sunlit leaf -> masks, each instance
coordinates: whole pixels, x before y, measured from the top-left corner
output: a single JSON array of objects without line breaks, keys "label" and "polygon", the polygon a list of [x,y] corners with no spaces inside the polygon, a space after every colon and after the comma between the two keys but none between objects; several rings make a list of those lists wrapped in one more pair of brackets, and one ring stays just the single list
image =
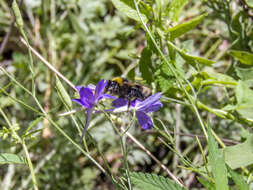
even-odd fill
[{"label": "sunlit leaf", "polygon": [[238,60],[243,64],[249,65],[253,65],[253,54],[248,52],[244,51],[231,50],[230,52],[229,50],[229,54],[234,57],[234,58]]},{"label": "sunlit leaf", "polygon": [[0,156],[0,164],[26,164],[26,162],[25,158],[16,154],[8,153],[1,153]]},{"label": "sunlit leaf", "polygon": [[130,174],[131,180],[136,186],[143,190],[186,190],[186,188],[182,187],[178,184],[171,180],[171,179],[163,177],[164,176],[159,176],[155,174],[144,173],[138,172],[134,172]]},{"label": "sunlit leaf", "polygon": [[182,24],[180,24],[168,29],[169,34],[170,32],[170,38],[172,42],[175,38],[176,38],[182,35],[191,30],[203,20],[208,14],[209,13],[205,13],[201,15],[186,22]]},{"label": "sunlit leaf", "polygon": [[183,8],[188,2],[190,0],[173,0],[169,6],[168,11],[167,9],[168,13],[168,14],[171,19],[171,20],[176,21],[178,20],[178,17],[181,12]]},{"label": "sunlit leaf", "polygon": [[221,150],[218,149],[218,146],[213,136],[212,135],[210,128],[208,128],[208,150],[209,154],[208,159],[209,157],[209,163],[211,167],[214,178],[215,186],[217,190],[227,190],[229,189],[228,186],[227,171],[224,158]]},{"label": "sunlit leaf", "polygon": [[[130,18],[135,20],[139,22],[141,22],[141,21],[135,8],[133,1],[123,0],[111,0],[115,7],[121,12],[125,14]],[[142,19],[143,17],[144,22],[147,22],[147,18],[145,14],[141,14]]]}]

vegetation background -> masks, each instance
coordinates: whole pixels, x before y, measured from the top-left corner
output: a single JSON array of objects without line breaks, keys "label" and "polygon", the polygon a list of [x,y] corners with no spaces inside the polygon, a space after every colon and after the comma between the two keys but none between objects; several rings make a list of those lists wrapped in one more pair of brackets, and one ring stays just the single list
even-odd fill
[{"label": "vegetation background", "polygon": [[[80,189],[143,189],[161,190],[182,189],[214,189],[218,190],[235,189],[243,190],[252,188],[253,138],[252,132],[253,120],[253,23],[253,3],[249,0],[130,0],[18,0],[14,1],[0,0],[0,7],[0,138],[0,189],[48,189],[52,190],[63,189],[73,190]],[[116,76],[123,76],[140,83],[152,87],[153,93],[162,92],[163,108],[152,115],[154,125],[154,129],[145,131],[136,123],[119,121],[129,116],[124,113],[113,115],[98,113],[93,115],[84,141],[80,143],[80,136],[86,113],[69,100],[77,95],[71,85],[82,85],[95,84],[102,79],[110,79]],[[47,66],[45,59],[72,84],[69,84]],[[130,125],[128,132],[117,132],[114,127],[126,127]],[[59,115],[73,109],[79,110],[75,114]],[[35,49],[35,53],[28,50],[27,42]],[[37,51],[45,60],[37,57]]]}]

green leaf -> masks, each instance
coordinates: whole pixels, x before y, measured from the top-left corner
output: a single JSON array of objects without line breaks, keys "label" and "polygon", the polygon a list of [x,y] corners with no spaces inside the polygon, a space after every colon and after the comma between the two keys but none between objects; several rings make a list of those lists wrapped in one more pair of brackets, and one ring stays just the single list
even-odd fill
[{"label": "green leaf", "polygon": [[243,117],[252,118],[253,118],[253,114],[252,116],[253,110],[253,91],[247,87],[247,86],[243,81],[239,81],[238,85],[237,85],[235,93],[236,93],[237,105],[236,109],[238,113],[242,115]]},{"label": "green leaf", "polygon": [[235,71],[236,71],[238,77],[240,77],[240,79],[244,81],[247,80],[253,79],[253,68],[247,68],[235,67]]},{"label": "green leaf", "polygon": [[156,81],[158,82],[159,86],[160,87],[162,92],[166,92],[167,91],[172,87],[173,87],[173,85],[174,79],[169,79],[171,78],[167,77],[166,78],[162,76],[158,76]]},{"label": "green leaf", "polygon": [[162,176],[159,176],[155,174],[144,173],[138,172],[131,172],[130,175],[131,180],[133,183],[134,184],[142,190],[186,190],[186,188],[182,187],[181,186],[170,179],[166,178]]},{"label": "green leaf", "polygon": [[145,79],[149,85],[151,83],[153,78],[152,77],[153,75],[151,69],[151,60],[152,52],[146,47],[142,50],[141,57],[139,64],[139,68],[143,79]]},{"label": "green leaf", "polygon": [[31,122],[31,123],[25,131],[24,133],[25,135],[35,126],[45,117],[40,116],[42,117],[39,117]]},{"label": "green leaf", "polygon": [[201,57],[193,56],[188,54],[181,51],[181,52],[178,53],[182,56],[183,60],[184,59],[189,63],[193,65],[197,64],[195,63],[197,62],[201,64],[203,64],[209,66],[213,64],[214,62],[215,64],[215,61],[209,60],[205,58]]},{"label": "green leaf", "polygon": [[243,176],[234,171],[228,166],[227,167],[227,168],[232,178],[236,185],[239,189],[240,190],[249,190],[250,188],[248,184],[244,181]]},{"label": "green leaf", "polygon": [[61,99],[64,104],[70,109],[72,106],[72,101],[69,95],[60,81],[56,75],[56,86],[57,92]]},{"label": "green leaf", "polygon": [[229,167],[233,168],[231,169],[236,169],[241,167],[245,167],[249,165],[253,164],[253,134],[251,134],[247,139],[245,142],[232,146],[227,147],[223,149],[225,160]]},{"label": "green leaf", "polygon": [[175,38],[176,38],[191,30],[203,20],[208,14],[209,13],[205,13],[201,15],[186,22],[182,24],[177,25],[169,29],[168,32],[170,32],[170,38],[172,42]]},{"label": "green leaf", "polygon": [[246,4],[251,8],[253,8],[253,0],[245,0]]},{"label": "green leaf", "polygon": [[194,66],[195,66],[197,62],[198,63],[210,66],[211,65],[214,63],[215,63],[215,61],[209,60],[205,58],[201,57],[194,56],[190,55],[177,47],[172,43],[171,42],[167,42],[167,45],[171,48],[175,49],[181,56],[186,62]]},{"label": "green leaf", "polygon": [[229,188],[228,186],[227,171],[223,155],[221,150],[218,149],[218,146],[213,136],[212,135],[210,127],[208,127],[208,143],[209,159],[209,163],[211,167],[213,176],[214,176],[214,179],[216,190],[228,190]]},{"label": "green leaf", "polygon": [[225,74],[212,72],[201,72],[202,75],[204,75],[206,80],[202,81],[202,85],[215,84],[215,83],[220,84],[223,86],[234,87],[238,84],[236,80],[229,76]]},{"label": "green leaf", "polygon": [[179,14],[180,14],[183,8],[188,2],[188,0],[173,0],[169,6],[167,12],[168,12],[168,16],[170,17],[172,21],[177,21],[178,19]]},{"label": "green leaf", "polygon": [[27,164],[25,158],[21,156],[15,154],[9,153],[1,153],[0,156],[0,164]]},{"label": "green leaf", "polygon": [[22,16],[18,5],[16,1],[17,0],[14,0],[12,4],[12,8],[15,16],[17,26],[20,28],[23,28],[23,24],[24,26]]},{"label": "green leaf", "polygon": [[249,65],[253,65],[253,54],[248,52],[244,51],[231,50],[230,49],[229,54],[232,56],[236,59],[240,61],[243,64]]},{"label": "green leaf", "polygon": [[[133,1],[125,0],[111,0],[115,7],[121,12],[125,14],[130,18],[136,20],[137,22],[141,22],[141,21],[136,10],[135,11],[135,7]],[[148,19],[147,18],[145,14],[141,14],[141,16],[145,23],[146,23]]]},{"label": "green leaf", "polygon": [[214,184],[209,181],[206,180],[197,176],[198,181],[207,189],[210,190],[215,190],[215,188]]},{"label": "green leaf", "polygon": [[174,86],[175,78],[168,65],[166,64],[168,63],[162,63],[159,67],[159,68],[155,74],[156,76],[156,81],[158,84],[162,92],[166,92],[167,91]]}]

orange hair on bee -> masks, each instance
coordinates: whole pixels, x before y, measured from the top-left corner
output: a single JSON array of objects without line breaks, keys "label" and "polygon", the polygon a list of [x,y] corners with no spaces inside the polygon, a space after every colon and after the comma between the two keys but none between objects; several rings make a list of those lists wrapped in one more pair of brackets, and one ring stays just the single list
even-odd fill
[{"label": "orange hair on bee", "polygon": [[111,80],[114,81],[118,83],[119,85],[123,85],[123,78],[119,77],[116,77]]}]

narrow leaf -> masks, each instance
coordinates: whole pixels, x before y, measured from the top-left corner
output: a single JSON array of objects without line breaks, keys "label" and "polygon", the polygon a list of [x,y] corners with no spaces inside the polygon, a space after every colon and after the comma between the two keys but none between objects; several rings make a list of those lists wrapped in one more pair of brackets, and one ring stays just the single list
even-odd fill
[{"label": "narrow leaf", "polygon": [[166,178],[162,176],[159,176],[155,174],[151,174],[138,172],[133,172],[130,174],[131,180],[136,186],[142,190],[186,190],[186,188],[182,187],[181,186],[170,179]]},{"label": "narrow leaf", "polygon": [[39,117],[31,122],[31,123],[25,131],[24,135],[25,134],[26,134],[35,126],[45,117],[40,116],[42,117]]},{"label": "narrow leaf", "polygon": [[214,178],[216,190],[228,190],[229,188],[228,186],[227,171],[223,155],[222,154],[221,150],[218,149],[218,146],[211,132],[210,127],[208,129],[208,145],[209,157],[209,161],[212,171]]},{"label": "narrow leaf", "polygon": [[206,58],[199,57],[190,55],[177,47],[172,43],[168,41],[167,44],[169,47],[177,51],[186,62],[194,66],[195,66],[197,62],[198,63],[210,66],[211,65],[216,62],[214,62],[214,61],[206,59]]},{"label": "narrow leaf", "polygon": [[214,184],[209,181],[206,180],[197,176],[197,180],[208,190],[215,190],[215,188]]},{"label": "narrow leaf", "polygon": [[14,154],[10,153],[1,153],[0,156],[0,164],[26,164],[26,161],[24,157]]},{"label": "narrow leaf", "polygon": [[58,78],[57,76],[56,78],[56,88],[59,95],[64,104],[69,108],[73,107],[72,106],[72,101],[69,95],[62,84]]},{"label": "narrow leaf", "polygon": [[179,51],[179,53],[182,57],[184,59],[189,63],[193,65],[197,64],[195,63],[197,62],[201,64],[203,64],[209,66],[213,64],[214,62],[215,64],[215,61],[209,60],[205,58],[201,57],[193,56],[186,53],[182,51]]},{"label": "narrow leaf", "polygon": [[239,189],[240,190],[249,190],[250,188],[248,184],[244,181],[243,176],[234,171],[228,166],[227,167],[227,168],[232,178],[236,185]]},{"label": "narrow leaf", "polygon": [[23,24],[24,26],[22,16],[20,10],[16,1],[17,0],[14,0],[12,4],[12,8],[15,16],[17,26],[20,28],[23,28]]},{"label": "narrow leaf", "polygon": [[205,13],[201,15],[186,22],[182,24],[177,25],[169,29],[168,32],[170,32],[170,38],[172,42],[175,38],[176,38],[182,35],[191,30],[203,20],[208,14],[209,13]]},{"label": "narrow leaf", "polygon": [[243,64],[249,65],[253,65],[253,54],[248,52],[244,51],[231,50],[230,52],[229,50],[229,54],[234,57],[234,58],[238,60]]}]

